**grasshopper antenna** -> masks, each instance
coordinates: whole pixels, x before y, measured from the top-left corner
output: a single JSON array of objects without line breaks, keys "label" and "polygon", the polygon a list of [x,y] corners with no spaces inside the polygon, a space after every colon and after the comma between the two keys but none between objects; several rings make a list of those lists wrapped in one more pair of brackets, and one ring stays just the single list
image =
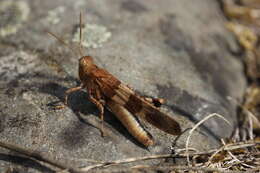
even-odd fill
[{"label": "grasshopper antenna", "polygon": [[79,46],[79,50],[81,57],[83,57],[82,46],[82,12],[80,12],[80,39]]},{"label": "grasshopper antenna", "polygon": [[[49,35],[53,37],[57,40],[62,44],[70,49],[75,55],[79,55],[79,54],[74,48],[69,45],[62,39],[53,33],[49,32],[51,31],[46,31]],[[81,53],[80,54],[81,56]]]}]

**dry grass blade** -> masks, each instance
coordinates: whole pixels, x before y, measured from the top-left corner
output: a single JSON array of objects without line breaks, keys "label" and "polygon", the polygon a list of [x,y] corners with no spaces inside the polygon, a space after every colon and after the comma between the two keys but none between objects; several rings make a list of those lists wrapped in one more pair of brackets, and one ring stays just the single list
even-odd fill
[{"label": "dry grass blade", "polygon": [[[155,155],[148,156],[142,157],[131,158],[120,160],[104,162],[100,161],[86,160],[89,162],[94,162],[99,163],[87,167],[79,168],[74,168],[70,167],[66,164],[59,161],[54,160],[47,156],[44,156],[39,153],[35,151],[33,151],[11,144],[0,142],[0,146],[19,153],[27,157],[40,161],[44,162],[57,167],[61,169],[66,172],[78,173],[82,173],[90,171],[91,169],[98,168],[106,168],[110,166],[114,166],[122,164],[135,162],[140,161],[155,159],[174,158],[185,158],[187,157],[187,153],[179,153],[185,149],[179,149],[180,152],[175,154]],[[225,151],[229,151],[237,149],[252,147],[256,146],[260,144],[260,141],[246,141],[248,142],[244,142],[232,144],[228,144],[221,148]],[[188,170],[207,171],[229,172],[231,171],[224,171],[221,169],[216,168],[212,168],[202,167],[203,165],[199,167],[180,166],[174,167],[175,166],[166,167],[173,170]],[[219,149],[210,150],[205,152],[195,152],[191,149],[192,154],[191,152],[188,156],[197,156],[201,155],[201,156],[205,155],[207,156],[219,150]],[[248,172],[257,170],[257,166],[256,169],[249,165],[252,169],[246,171]],[[254,153],[254,155],[260,155],[259,153]],[[236,171],[234,172],[238,172],[240,171]],[[257,162],[257,160],[254,161]],[[186,147],[185,150],[186,152]]]},{"label": "dry grass blade", "polygon": [[[154,155],[142,157],[137,158],[139,157],[125,159],[113,161],[104,162],[89,166],[81,168],[81,171],[89,171],[93,169],[98,168],[113,166],[121,164],[130,163],[140,161],[155,159],[176,158],[174,157],[184,158],[188,156],[207,155],[211,154],[220,150],[220,149],[208,150],[210,151],[202,152],[196,152],[195,154],[191,148],[192,153],[188,154],[186,152],[184,153],[171,154],[159,155]],[[252,147],[257,145],[260,144],[260,142],[249,141],[248,143],[229,144],[226,145],[222,147],[221,146],[221,150],[227,151],[232,150],[243,148]],[[198,169],[190,169],[193,170],[203,170],[202,168],[198,167],[196,168]],[[211,169],[221,171],[223,172],[223,170],[219,169]],[[179,151],[184,151],[184,149],[180,149]],[[225,171],[228,172],[233,172],[231,171]],[[234,171],[237,172],[242,172],[240,171]],[[185,147],[185,151],[187,150]],[[190,167],[186,167],[184,168],[188,168]]]},{"label": "dry grass blade", "polygon": [[[232,154],[232,152],[228,150],[227,153],[228,151],[228,153],[235,161],[240,163],[247,167],[252,168],[256,168],[247,164],[243,163],[243,161],[239,160],[236,156]],[[225,141],[222,139],[221,141],[224,147],[226,145]]]},{"label": "dry grass blade", "polygon": [[188,165],[190,165],[189,155],[188,151],[188,147],[191,136],[196,129],[203,123],[207,120],[215,116],[216,116],[222,119],[230,125],[231,125],[229,121],[222,116],[216,113],[211,113],[213,114],[210,114],[204,118],[196,124],[195,125],[189,132],[189,134],[186,141],[186,146],[185,144],[186,148],[187,158]]},{"label": "dry grass blade", "polygon": [[219,152],[224,151],[225,146],[226,145],[222,146],[212,154],[208,160],[209,160],[209,164],[210,163],[212,162],[214,158]]},{"label": "dry grass blade", "polygon": [[206,172],[223,173],[244,173],[244,171],[232,171],[226,170],[219,168],[209,168],[205,167],[187,166],[170,166],[166,165],[164,166],[160,166],[142,165],[138,165],[131,168],[134,169],[140,169],[146,171],[152,171],[157,170],[159,172],[165,172],[169,171],[174,172],[174,171],[179,172],[179,171],[188,172],[192,172],[196,173],[193,171],[200,172]]},{"label": "dry grass blade", "polygon": [[227,99],[234,102],[235,104],[239,106],[242,110],[246,112],[248,116],[249,116],[253,119],[254,119],[255,122],[258,127],[260,127],[260,122],[256,116],[249,110],[240,104],[233,98],[229,96],[227,96]]}]

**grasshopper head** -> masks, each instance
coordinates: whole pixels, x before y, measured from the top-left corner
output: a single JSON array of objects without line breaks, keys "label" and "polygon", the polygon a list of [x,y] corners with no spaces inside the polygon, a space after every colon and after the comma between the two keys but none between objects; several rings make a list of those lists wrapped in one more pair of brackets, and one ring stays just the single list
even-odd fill
[{"label": "grasshopper head", "polygon": [[93,61],[93,58],[90,56],[84,56],[80,58],[79,61],[79,77],[81,81],[85,81],[88,77],[92,69],[96,67]]}]

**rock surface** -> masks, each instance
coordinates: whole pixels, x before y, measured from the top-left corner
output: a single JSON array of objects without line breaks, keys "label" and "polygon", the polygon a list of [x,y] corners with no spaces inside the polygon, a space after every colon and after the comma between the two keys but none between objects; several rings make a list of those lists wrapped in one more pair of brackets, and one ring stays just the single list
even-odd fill
[{"label": "rock surface", "polygon": [[[183,130],[190,128],[197,122],[211,113],[219,113],[231,122],[231,126],[218,118],[213,118],[204,123],[199,132],[194,132],[190,145],[200,150],[216,147],[220,137],[229,137],[236,123],[236,105],[227,101],[226,95],[241,100],[246,84],[243,74],[243,67],[239,59],[231,54],[230,48],[233,52],[238,49],[233,36],[224,27],[225,20],[216,1],[200,0],[194,2],[187,0],[166,0],[159,3],[155,0],[110,0],[102,1],[90,0],[86,1],[82,0],[72,1],[68,0],[46,1],[23,0],[11,2],[14,4],[22,2],[22,6],[11,4],[0,17],[0,26],[5,29],[19,26],[14,33],[0,36],[0,140],[16,144],[46,153],[53,157],[66,160],[75,166],[87,165],[83,159],[110,161],[131,157],[139,157],[152,154],[171,153],[170,149],[175,137],[166,134],[147,124],[144,125],[154,137],[156,141],[156,146],[145,149],[134,139],[112,114],[106,111],[105,116],[105,127],[109,136],[102,138],[97,127],[100,126],[97,109],[87,98],[87,94],[83,91],[72,94],[69,100],[69,107],[62,110],[53,110],[52,105],[57,101],[63,101],[65,89],[79,85],[77,74],[79,56],[74,55],[68,48],[63,46],[45,33],[46,29],[61,36],[67,40],[75,40],[75,34],[78,26],[79,10],[83,15],[83,21],[89,29],[84,35],[88,48],[83,50],[93,57],[98,65],[106,69],[118,78],[135,89],[143,95],[165,98],[168,102],[162,109],[167,112],[180,122]],[[8,156],[8,151],[0,148],[0,173],[10,164],[21,172],[52,172],[48,168],[30,161]],[[186,131],[177,142],[177,147],[183,148],[188,134]],[[23,13],[25,9],[29,16],[20,21],[18,16]],[[10,0],[2,0],[1,3]],[[75,46],[75,42],[69,42]]]}]

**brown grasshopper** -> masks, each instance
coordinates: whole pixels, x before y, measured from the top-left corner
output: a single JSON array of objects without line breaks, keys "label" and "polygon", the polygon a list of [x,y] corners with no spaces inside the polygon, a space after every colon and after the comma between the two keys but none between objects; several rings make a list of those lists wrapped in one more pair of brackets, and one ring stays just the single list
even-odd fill
[{"label": "brown grasshopper", "polygon": [[[99,110],[99,115],[102,122],[101,132],[103,133],[104,106],[106,106],[121,122],[134,137],[145,146],[149,146],[154,144],[154,141],[152,137],[139,123],[137,118],[141,118],[145,120],[151,124],[167,133],[174,135],[178,135],[181,133],[181,129],[179,123],[169,116],[159,110],[160,105],[165,101],[162,99],[148,98],[140,96],[129,87],[123,83],[104,69],[98,67],[94,62],[92,56],[83,56],[82,49],[82,17],[80,13],[80,33],[79,52],[81,57],[79,60],[79,77],[81,85],[77,87],[68,89],[65,95],[65,105],[67,105],[68,95],[74,92],[82,89],[86,89],[89,97],[89,100],[96,105]],[[70,48],[74,52],[76,51],[68,45],[61,39],[52,33],[47,32],[54,37],[59,41]],[[64,107],[63,105],[58,108]]]}]

